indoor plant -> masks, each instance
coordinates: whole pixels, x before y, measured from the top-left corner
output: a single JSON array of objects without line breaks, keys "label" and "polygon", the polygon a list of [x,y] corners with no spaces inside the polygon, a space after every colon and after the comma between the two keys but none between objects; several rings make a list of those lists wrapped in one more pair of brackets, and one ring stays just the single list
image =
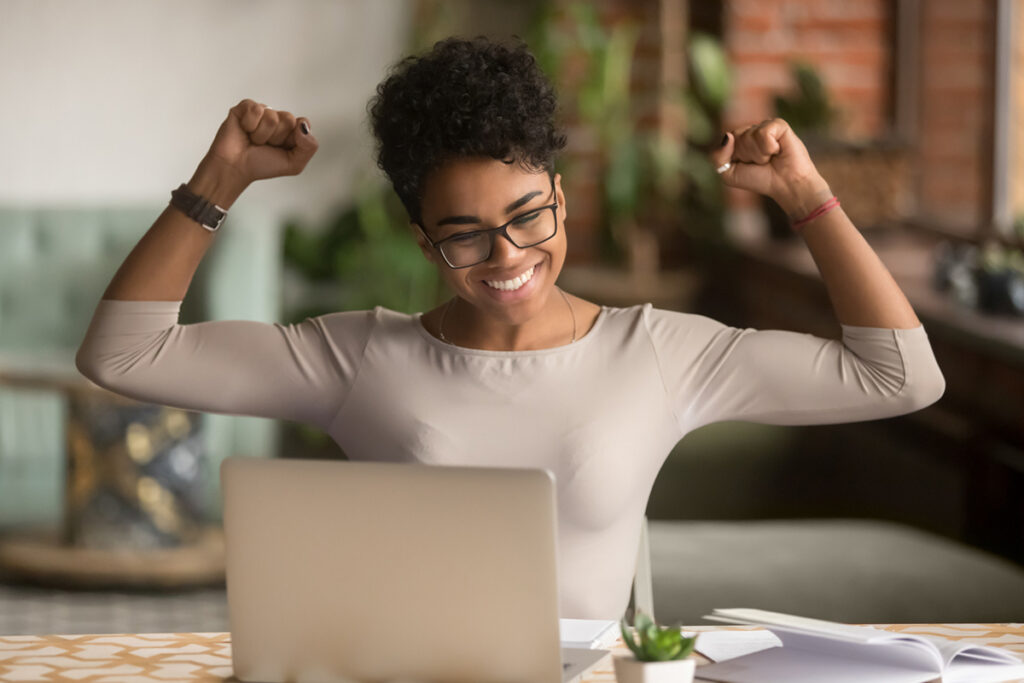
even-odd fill
[{"label": "indoor plant", "polygon": [[620,623],[623,640],[632,652],[634,657],[614,657],[616,678],[619,683],[688,683],[693,680],[696,661],[688,656],[693,652],[697,637],[684,637],[679,627],[661,627],[641,611],[637,611],[632,634],[624,618]]}]

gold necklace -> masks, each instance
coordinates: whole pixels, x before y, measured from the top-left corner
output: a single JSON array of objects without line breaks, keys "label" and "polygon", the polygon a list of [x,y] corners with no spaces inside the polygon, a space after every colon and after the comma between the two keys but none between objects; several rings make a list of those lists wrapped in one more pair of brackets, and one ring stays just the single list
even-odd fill
[{"label": "gold necklace", "polygon": [[[449,344],[454,345],[452,341],[448,339],[444,333],[444,325],[449,311],[457,297],[453,297],[448,303],[443,311],[441,320],[439,324],[439,335],[441,340]],[[569,309],[572,321],[572,336],[570,344],[576,341],[577,328],[574,310],[564,291],[556,287]]]}]

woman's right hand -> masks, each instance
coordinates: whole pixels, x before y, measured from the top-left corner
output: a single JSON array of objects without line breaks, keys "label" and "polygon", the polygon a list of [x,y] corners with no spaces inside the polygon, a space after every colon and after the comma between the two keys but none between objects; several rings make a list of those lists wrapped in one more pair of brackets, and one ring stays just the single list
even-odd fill
[{"label": "woman's right hand", "polygon": [[256,180],[299,174],[318,149],[318,143],[311,132],[308,118],[295,116],[289,112],[276,110],[249,99],[245,99],[230,109],[228,116],[219,128],[207,155],[208,161],[229,168],[240,182],[246,185]]}]

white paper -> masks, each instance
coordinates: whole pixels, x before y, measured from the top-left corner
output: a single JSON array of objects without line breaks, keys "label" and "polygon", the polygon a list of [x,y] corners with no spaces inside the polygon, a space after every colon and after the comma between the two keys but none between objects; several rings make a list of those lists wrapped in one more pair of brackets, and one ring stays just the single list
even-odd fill
[{"label": "white paper", "polygon": [[700,632],[696,644],[696,650],[713,662],[719,662],[778,646],[782,644],[779,638],[770,631],[759,629],[757,630],[725,630]]},{"label": "white paper", "polygon": [[[945,681],[999,681],[1018,678],[1023,663],[1014,653],[991,647],[971,648],[968,643],[952,644],[938,639],[808,619],[792,615],[745,609],[718,610],[709,620],[746,623],[759,622],[761,626],[774,632],[783,645],[717,662],[699,670],[698,676],[703,679],[733,683],[855,683],[862,681],[877,683],[916,683],[939,679],[942,670],[943,656],[952,657],[954,650],[963,650],[947,668]],[[698,649],[704,652],[698,640]]]},{"label": "white paper", "polygon": [[560,619],[559,624],[561,647],[566,648],[595,648],[611,646],[619,635],[619,626],[617,621],[607,620],[572,619]]},{"label": "white paper", "polygon": [[889,665],[866,661],[848,660],[801,650],[787,651],[787,648],[779,647],[766,650],[740,658],[697,668],[697,675],[700,679],[733,683],[923,683],[937,679],[936,673],[895,669]]}]

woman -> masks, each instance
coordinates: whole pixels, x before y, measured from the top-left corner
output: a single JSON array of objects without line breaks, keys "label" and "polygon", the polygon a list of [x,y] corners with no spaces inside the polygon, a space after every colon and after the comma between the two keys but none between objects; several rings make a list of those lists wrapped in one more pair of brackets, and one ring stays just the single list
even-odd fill
[{"label": "woman", "polygon": [[[298,420],[324,428],[352,459],[549,468],[557,480],[561,616],[617,619],[628,601],[640,523],[655,476],[672,447],[689,431],[712,421],[745,420],[777,424],[810,424],[874,419],[914,411],[937,400],[945,387],[924,330],[895,282],[836,203],[801,143],[784,121],[774,120],[727,133],[712,159],[726,184],[772,196],[795,220],[820,269],[844,334],[841,342],[791,332],[732,329],[705,317],[638,306],[624,309],[597,306],[556,287],[565,256],[567,200],[552,162],[565,141],[554,125],[555,95],[524,46],[448,39],[420,58],[407,58],[379,87],[370,112],[382,166],[406,207],[418,244],[456,295],[433,311],[410,316],[383,309],[335,313],[287,326],[238,321],[178,325],[178,311],[193,274],[215,234],[188,217],[189,198],[165,210],[122,265],[100,303],[77,358],[80,371],[97,383],[130,397],[197,410]],[[318,147],[308,120],[246,99],[231,109],[185,191],[227,209],[253,180],[300,173]]]}]

